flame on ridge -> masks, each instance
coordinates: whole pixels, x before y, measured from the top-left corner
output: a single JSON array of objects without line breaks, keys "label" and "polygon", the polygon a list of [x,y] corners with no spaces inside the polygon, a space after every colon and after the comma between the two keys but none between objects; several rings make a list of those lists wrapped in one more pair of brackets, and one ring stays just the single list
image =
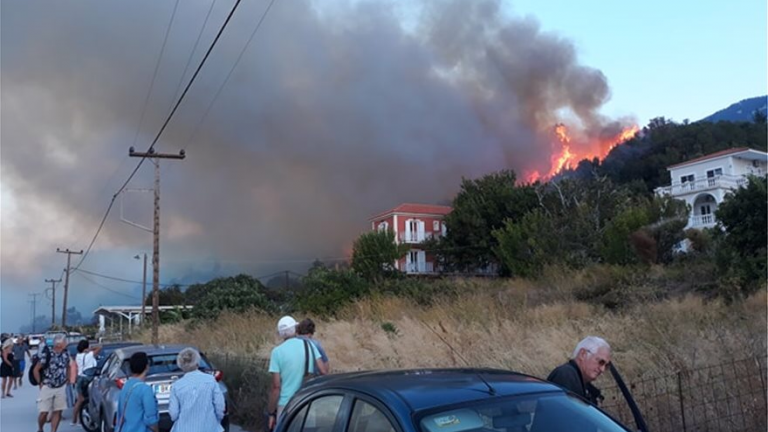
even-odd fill
[{"label": "flame on ridge", "polygon": [[527,171],[524,176],[526,182],[531,182],[548,180],[565,170],[575,168],[581,160],[586,159],[590,160],[597,158],[602,161],[614,147],[635,136],[639,129],[637,125],[624,128],[617,134],[601,138],[592,139],[582,145],[573,146],[571,134],[565,124],[559,123],[553,129],[553,153],[550,159],[550,169],[546,174],[542,175],[539,170]]}]

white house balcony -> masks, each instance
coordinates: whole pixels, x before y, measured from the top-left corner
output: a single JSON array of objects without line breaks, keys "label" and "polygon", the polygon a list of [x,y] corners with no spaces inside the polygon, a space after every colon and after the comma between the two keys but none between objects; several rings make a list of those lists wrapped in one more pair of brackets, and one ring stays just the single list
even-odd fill
[{"label": "white house balcony", "polygon": [[684,195],[696,192],[719,188],[728,189],[735,189],[746,185],[748,180],[743,176],[720,175],[719,176],[700,178],[693,181],[685,182],[681,183],[677,182],[669,186],[658,187],[655,191],[656,194],[662,196],[666,195],[677,196]]},{"label": "white house balcony", "polygon": [[440,237],[440,233],[426,232],[402,232],[398,234],[398,239],[400,243],[417,244],[430,239]]},{"label": "white house balcony", "polygon": [[715,227],[717,222],[715,218],[714,214],[706,214],[704,215],[696,215],[690,216],[689,221],[688,228],[695,228],[700,229],[707,228],[711,228]]}]

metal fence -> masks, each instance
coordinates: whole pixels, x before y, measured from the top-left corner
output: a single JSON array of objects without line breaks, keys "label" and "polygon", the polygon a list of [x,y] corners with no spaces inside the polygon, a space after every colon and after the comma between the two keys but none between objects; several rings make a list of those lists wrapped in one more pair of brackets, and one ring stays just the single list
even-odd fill
[{"label": "metal fence", "polygon": [[[652,432],[765,432],[768,427],[766,419],[768,402],[766,386],[766,356],[735,361],[683,371],[666,376],[629,382],[631,392]],[[605,399],[602,408],[628,425],[633,425],[632,415],[617,387],[602,389]]]}]

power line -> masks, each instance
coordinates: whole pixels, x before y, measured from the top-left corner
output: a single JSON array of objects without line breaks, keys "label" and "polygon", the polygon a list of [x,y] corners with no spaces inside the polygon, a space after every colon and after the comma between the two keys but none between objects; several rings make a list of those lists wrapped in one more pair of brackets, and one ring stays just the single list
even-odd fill
[{"label": "power line", "polygon": [[[207,51],[190,80],[149,147],[146,153],[154,152],[154,147],[188,92],[221,36],[231,19],[234,13],[242,0],[236,0],[235,3]],[[78,269],[88,256],[106,221],[117,198],[137,172],[147,157],[142,157],[132,172],[123,184],[113,196],[101,221],[92,240],[75,268]]]},{"label": "power line", "polygon": [[233,72],[241,60],[245,52],[255,36],[275,2],[275,0],[271,0],[261,17],[255,28],[251,34],[248,40],[240,52],[235,62],[229,71],[225,79],[219,87],[213,98],[209,103],[200,121],[199,121],[187,140],[187,142],[191,142],[192,138],[196,135],[199,129],[202,125],[210,112],[215,102],[228,82]]},{"label": "power line", "polygon": [[77,274],[82,278],[94,285],[110,292],[126,297],[138,300],[140,300],[139,298],[128,294],[123,293],[103,285],[93,280],[84,274],[78,272]]},{"label": "power line", "polygon": [[144,103],[141,113],[139,125],[136,131],[132,145],[135,146],[142,127],[146,111],[159,70],[162,58],[177,10],[179,2],[179,0],[176,0],[166,31],[156,63],[152,78]]},{"label": "power line", "polygon": [[[78,272],[84,273],[89,275],[103,278],[115,281],[136,284],[142,284],[142,281],[131,280],[103,274],[90,271],[81,268],[76,270]],[[185,287],[191,286],[191,284],[167,283],[158,285],[166,287],[176,286]]]},{"label": "power line", "polygon": [[202,36],[217,0],[213,0],[209,8],[194,45],[191,51],[184,69],[180,77],[176,88],[173,94],[175,99],[176,98],[183,82],[183,78],[185,77],[192,60],[193,56],[196,51]]}]

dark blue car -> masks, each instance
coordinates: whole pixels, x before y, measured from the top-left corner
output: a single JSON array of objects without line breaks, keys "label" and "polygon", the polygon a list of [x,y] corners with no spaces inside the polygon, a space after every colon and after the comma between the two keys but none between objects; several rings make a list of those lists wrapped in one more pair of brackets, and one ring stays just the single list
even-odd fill
[{"label": "dark blue car", "polygon": [[600,410],[557,386],[533,377],[506,371],[486,369],[439,369],[378,372],[364,372],[324,376],[308,382],[290,401],[279,420],[275,432],[597,432],[625,432],[629,430]]}]

